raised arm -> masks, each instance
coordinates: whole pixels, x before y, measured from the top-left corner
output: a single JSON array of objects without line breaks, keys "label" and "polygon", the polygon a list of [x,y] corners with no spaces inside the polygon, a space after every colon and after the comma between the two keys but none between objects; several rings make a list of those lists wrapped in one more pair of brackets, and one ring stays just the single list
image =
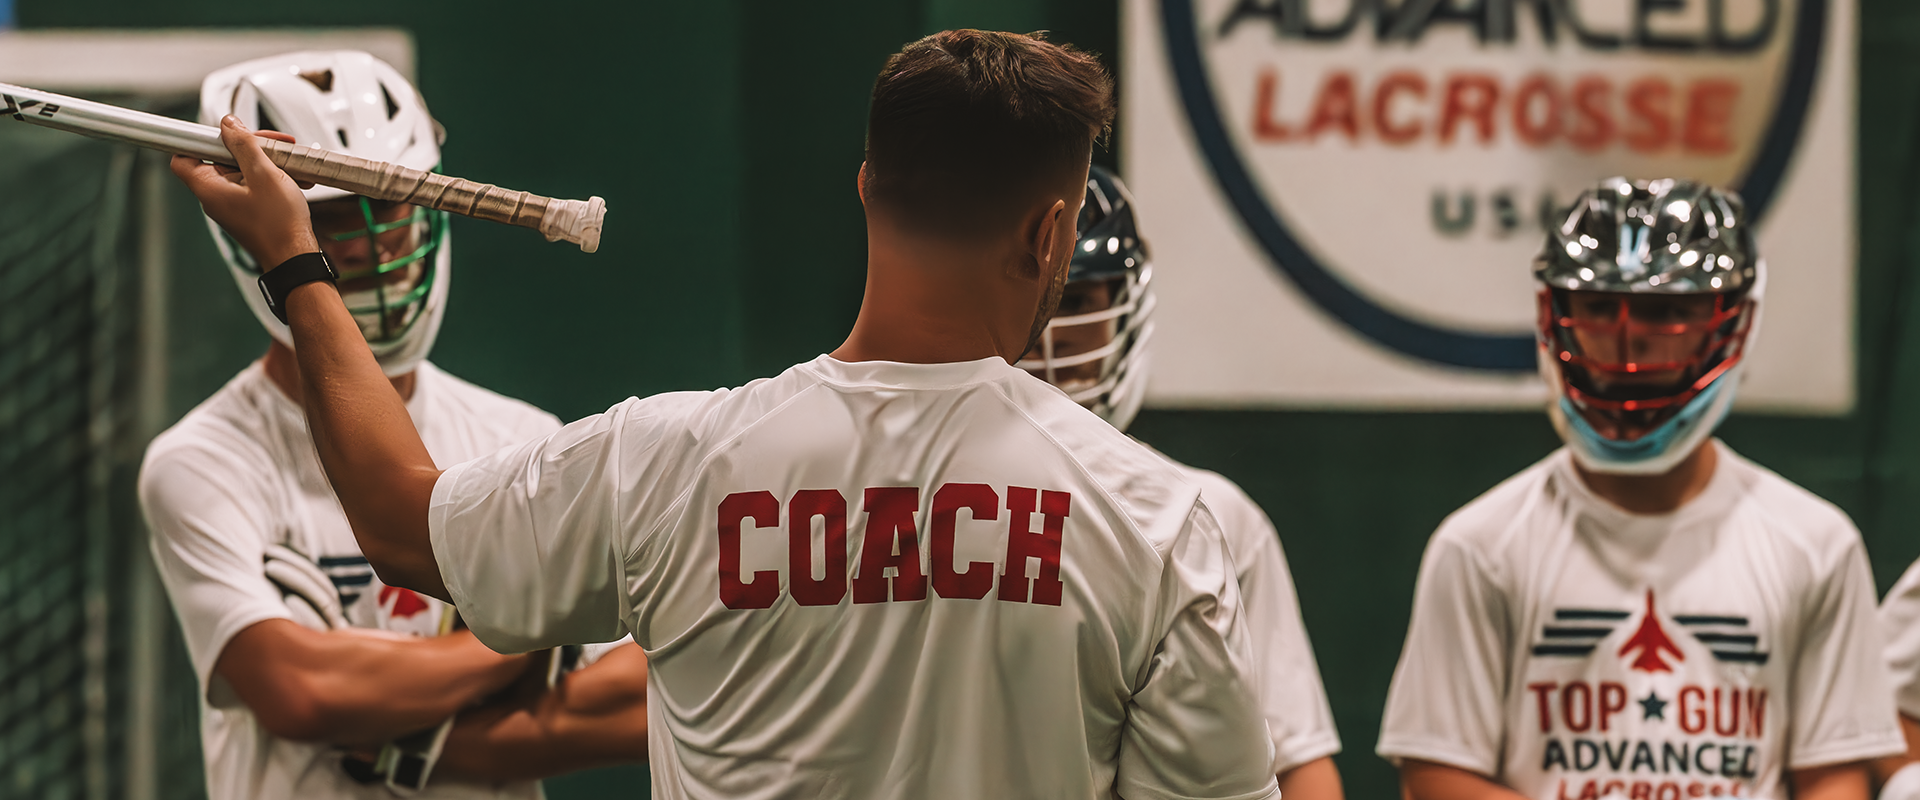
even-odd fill
[{"label": "raised arm", "polygon": [[[383,581],[450,601],[434,557],[428,533],[428,508],[439,469],[434,465],[401,399],[382,372],[333,284],[320,280],[293,289],[285,305],[304,384],[304,404],[319,456],[362,550]],[[238,171],[180,155],[172,159],[172,170],[200,200],[204,209],[268,271],[295,256],[318,251],[306,201],[295,181],[269,161],[252,134],[230,116],[221,121],[222,138],[240,166]]]}]

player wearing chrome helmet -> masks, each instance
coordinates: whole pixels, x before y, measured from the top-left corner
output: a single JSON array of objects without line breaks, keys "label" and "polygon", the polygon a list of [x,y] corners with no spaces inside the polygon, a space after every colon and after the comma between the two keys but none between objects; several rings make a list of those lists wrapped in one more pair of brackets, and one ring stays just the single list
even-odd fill
[{"label": "player wearing chrome helmet", "polygon": [[[1148,372],[1154,301],[1151,289],[1152,264],[1147,244],[1138,231],[1133,198],[1117,175],[1096,165],[1090,169],[1086,198],[1076,224],[1079,235],[1059,308],[1034,347],[1017,365],[1055,386],[1123,431],[1141,408]],[[1332,757],[1341,747],[1301,615],[1289,568],[1275,527],[1258,505],[1227,477],[1170,460],[1188,480],[1201,488],[1203,500],[1219,521],[1234,560],[1255,659],[1255,683],[1274,748],[1273,768],[1283,796],[1295,800],[1336,800],[1344,795]]]},{"label": "player wearing chrome helmet", "polygon": [[1539,284],[1540,371],[1558,395],[1549,410],[1555,425],[1582,466],[1597,473],[1664,474],[1694,453],[1730,409],[1761,306],[1764,274],[1739,197],[1684,180],[1635,184],[1616,178],[1582,197],[1536,259],[1534,271]]},{"label": "player wearing chrome helmet", "polygon": [[1859,534],[1841,511],[1709,438],[1727,412],[1757,324],[1765,272],[1738,196],[1687,180],[1636,182],[1613,178],[1582,195],[1538,256],[1541,368],[1553,391],[1549,411],[1567,446],[1448,517],[1423,557],[1405,648],[1392,684],[1378,751],[1398,763],[1411,798],[1647,798],[1720,796],[1865,800],[1871,792],[1867,761],[1903,751],[1874,620],[1874,588]]},{"label": "player wearing chrome helmet", "polygon": [[[268,797],[363,798],[410,794],[443,798],[533,798],[541,793],[534,779],[583,767],[645,758],[645,658],[630,642],[536,657],[497,655],[456,624],[452,606],[382,582],[365,560],[316,457],[301,402],[302,388],[287,327],[264,304],[257,283],[261,267],[214,225],[213,235],[246,300],[272,337],[268,353],[152,443],[140,476],[140,497],[153,533],[152,548],[200,679],[208,794],[215,800]],[[304,191],[321,249],[332,258],[354,319],[434,457],[451,464],[548,434],[560,427],[553,416],[442,373],[426,360],[444,314],[451,264],[446,215],[315,186]],[[301,52],[246,62],[213,73],[203,85],[201,118],[213,124],[230,115],[289,140],[426,170],[439,164],[440,131],[413,86],[386,63],[360,52]],[[561,675],[570,659],[579,670]]]}]

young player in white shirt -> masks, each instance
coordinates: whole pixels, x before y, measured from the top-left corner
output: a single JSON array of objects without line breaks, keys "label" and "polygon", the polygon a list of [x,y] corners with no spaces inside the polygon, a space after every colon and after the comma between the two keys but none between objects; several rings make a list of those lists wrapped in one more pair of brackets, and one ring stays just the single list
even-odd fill
[{"label": "young player in white shirt", "polygon": [[1705,796],[1866,800],[1871,790],[1866,762],[1901,750],[1874,623],[1872,582],[1859,534],[1841,511],[1709,438],[1731,402],[1759,314],[1765,274],[1738,197],[1687,181],[1611,179],[1580,197],[1537,259],[1542,372],[1553,391],[1549,414],[1567,446],[1456,512],[1436,531],[1423,561],[1407,641],[1389,697],[1378,751],[1399,764],[1404,786],[1415,800],[1524,797],[1536,800],[1672,800]]},{"label": "young player in white shirt", "polygon": [[[215,800],[270,797],[374,798],[412,790],[433,798],[537,798],[537,778],[591,766],[645,759],[644,655],[633,644],[591,647],[590,665],[563,678],[557,691],[543,691],[548,673],[528,658],[497,655],[464,630],[452,631],[451,606],[380,581],[362,555],[314,451],[301,401],[302,385],[287,327],[266,308],[256,287],[258,267],[216,227],[212,231],[244,295],[273,338],[268,353],[151,443],[140,476],[140,498],[151,528],[154,558],[178,615],[200,683],[208,794]],[[560,427],[554,416],[451,377],[425,361],[444,312],[452,264],[444,214],[317,188],[288,197],[309,206],[319,245],[340,268],[358,351],[375,357],[374,373],[405,401],[397,410],[437,463],[449,465],[550,434]],[[209,75],[202,93],[204,120],[239,114],[257,126],[358,155],[431,170],[440,160],[435,124],[412,86],[388,65],[358,52],[306,52],[246,62]]]},{"label": "young player in white shirt", "polygon": [[316,446],[364,551],[387,580],[456,601],[478,637],[504,652],[632,634],[648,654],[651,763],[658,797],[1276,797],[1271,746],[1245,671],[1250,655],[1230,555],[1197,490],[1159,457],[1012,364],[1037,338],[1061,296],[1092,144],[1113,116],[1111,82],[1092,58],[1029,36],[950,30],[911,44],[889,60],[875,84],[859,190],[869,221],[868,287],[853,332],[833,353],[736,389],[635,398],[539,441],[442,470],[423,450],[318,262],[298,192],[234,119],[222,127],[243,173],[177,158],[173,166],[213,217],[264,264],[280,264],[266,282],[290,315]]},{"label": "young player in white shirt", "polygon": [[[1123,432],[1142,406],[1150,363],[1154,300],[1150,251],[1139,231],[1132,197],[1119,177],[1097,165],[1090,169],[1087,193],[1078,221],[1079,245],[1074,251],[1060,306],[1035,347],[1017,365],[1056,386]],[[1253,677],[1275,752],[1272,768],[1284,797],[1294,800],[1339,800],[1344,794],[1332,757],[1341,747],[1277,532],[1266,514],[1234,482],[1218,474],[1169,460],[1188,480],[1201,488],[1203,501],[1219,523],[1234,561],[1253,652]]]}]

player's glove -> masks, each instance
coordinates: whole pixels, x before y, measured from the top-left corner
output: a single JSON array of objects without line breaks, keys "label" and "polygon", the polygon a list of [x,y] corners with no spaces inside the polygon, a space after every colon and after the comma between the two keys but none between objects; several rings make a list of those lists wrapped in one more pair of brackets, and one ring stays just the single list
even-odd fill
[{"label": "player's glove", "polygon": [[331,580],[312,560],[289,547],[276,544],[267,546],[264,558],[265,576],[278,587],[294,621],[309,629],[323,631],[348,627],[338,593]]}]

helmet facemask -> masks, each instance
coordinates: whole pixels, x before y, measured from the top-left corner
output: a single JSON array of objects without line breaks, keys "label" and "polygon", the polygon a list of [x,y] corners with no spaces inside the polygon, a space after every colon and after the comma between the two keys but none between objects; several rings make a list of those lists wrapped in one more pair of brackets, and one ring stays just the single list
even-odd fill
[{"label": "helmet facemask", "polygon": [[[377,356],[406,342],[414,326],[430,315],[442,259],[437,257],[447,241],[448,214],[408,204],[352,196],[312,203],[313,226],[321,247],[340,274],[337,284],[343,301]],[[261,267],[225,231],[215,228],[229,262],[255,279],[261,274]]]},{"label": "helmet facemask", "polygon": [[1076,402],[1092,407],[1116,387],[1125,366],[1142,347],[1150,331],[1148,323],[1152,309],[1152,297],[1146,290],[1145,272],[1076,281],[1066,285],[1057,314],[1047,323],[1037,344],[1017,365],[1063,390]]},{"label": "helmet facemask", "polygon": [[447,223],[445,213],[405,204],[376,202],[361,196],[315,204],[315,228],[322,247],[341,274],[338,283],[344,302],[370,345],[378,348],[401,340],[424,315],[436,275],[433,254],[442,245]]},{"label": "helmet facemask", "polygon": [[1740,363],[1751,326],[1754,304],[1745,293],[1659,294],[1543,289],[1540,293],[1540,336],[1549,358],[1558,362],[1561,392],[1595,431],[1607,439],[1631,443],[1666,423],[1709,386]]},{"label": "helmet facemask", "polygon": [[1017,366],[1063,390],[1070,398],[1124,431],[1142,404],[1147,366],[1147,351],[1152,332],[1151,318],[1154,304],[1148,251],[1136,228],[1131,197],[1117,177],[1097,165],[1089,170],[1088,192],[1076,224],[1078,235],[1058,309]]},{"label": "helmet facemask", "polygon": [[1548,413],[1578,462],[1591,471],[1626,474],[1663,474],[1697,451],[1730,410],[1759,314],[1764,284],[1764,264],[1755,251],[1750,221],[1737,194],[1690,181],[1667,179],[1639,182],[1611,177],[1581,195],[1562,224],[1554,227],[1533,264],[1539,286],[1537,331],[1541,372],[1554,394]]}]

